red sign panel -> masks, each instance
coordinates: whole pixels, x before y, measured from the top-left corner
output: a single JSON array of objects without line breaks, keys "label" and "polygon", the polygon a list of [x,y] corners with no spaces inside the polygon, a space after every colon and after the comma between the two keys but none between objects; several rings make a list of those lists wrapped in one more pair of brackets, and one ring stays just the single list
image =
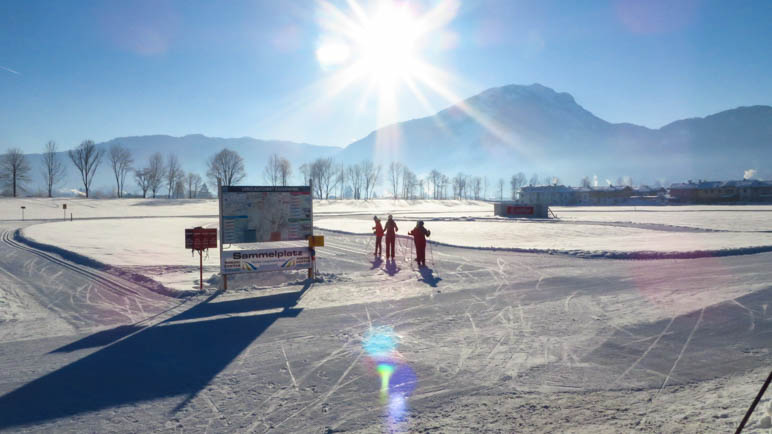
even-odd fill
[{"label": "red sign panel", "polygon": [[191,229],[185,229],[185,248],[187,249],[202,250],[210,248],[217,248],[217,228],[209,229],[199,227]]},{"label": "red sign panel", "polygon": [[507,215],[534,215],[534,207],[526,206],[507,206]]}]

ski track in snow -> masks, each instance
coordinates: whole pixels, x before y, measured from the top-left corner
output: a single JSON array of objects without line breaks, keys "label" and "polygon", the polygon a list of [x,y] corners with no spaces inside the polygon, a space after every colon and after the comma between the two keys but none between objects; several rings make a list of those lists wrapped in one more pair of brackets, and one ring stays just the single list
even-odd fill
[{"label": "ski track in snow", "polygon": [[[412,263],[413,250],[400,238],[397,267],[374,266],[372,238],[327,232],[326,247],[317,251],[325,281],[313,284],[295,305],[300,315],[283,317],[248,344],[202,389],[179,402],[175,397],[161,397],[71,418],[38,421],[40,429],[93,430],[99,420],[118,431],[163,430],[178,425],[187,431],[299,431],[327,426],[333,429],[381,431],[383,403],[378,400],[379,379],[368,370],[361,342],[366,331],[383,324],[392,327],[402,337],[399,355],[418,377],[417,387],[409,401],[407,421],[412,427],[443,426],[462,414],[474,421],[477,409],[457,409],[436,420],[437,412],[452,407],[457,399],[476,399],[475,403],[494,403],[518,393],[541,405],[576,393],[576,402],[543,417],[532,411],[534,427],[565,417],[579,423],[581,413],[607,394],[620,393],[633,383],[644,390],[629,393],[637,398],[627,404],[635,411],[584,421],[586,428],[603,422],[608,430],[622,431],[639,427],[655,431],[664,430],[665,419],[682,414],[683,409],[667,410],[673,386],[699,388],[733,373],[721,370],[700,378],[689,378],[689,371],[707,369],[687,357],[715,316],[710,313],[717,306],[734,306],[737,312],[725,329],[756,352],[739,355],[749,367],[769,364],[769,344],[759,347],[759,338],[770,331],[765,305],[754,294],[767,288],[717,280],[697,267],[677,267],[681,264],[709,264],[720,260],[725,272],[757,282],[770,281],[768,254],[739,257],[639,263],[635,269],[637,284],[641,292],[624,283],[630,271],[626,262],[598,261],[501,251],[482,251],[432,244],[431,275],[443,277],[432,286]],[[181,302],[134,284],[19,243],[5,230],[0,248],[0,274],[17,283],[11,294],[39,299],[41,310],[69,322],[71,329],[44,330],[32,350],[44,353],[80,338],[84,331],[119,324],[136,324],[139,329],[95,350],[97,354],[109,346],[138,339],[150,329],[197,306],[225,309],[229,304],[279,294],[270,287],[229,291],[212,298],[194,297]],[[670,366],[661,368],[652,357],[673,332],[687,334]],[[603,345],[621,337],[634,355],[623,366],[608,357],[617,347]],[[663,294],[688,300],[690,308],[678,303],[666,310],[646,296]],[[521,410],[501,406],[501,414],[485,423],[513,422]],[[25,282],[36,275],[66,283],[43,288]],[[719,358],[730,351],[718,341],[714,350],[703,346],[698,349]],[[23,366],[0,356],[0,367],[13,374]],[[698,416],[703,429],[717,427],[711,413]],[[698,314],[687,330],[677,319]],[[743,406],[745,394],[730,403],[735,413]],[[0,345],[12,344],[8,334],[1,333]],[[146,420],[142,425],[130,420],[139,412]],[[224,311],[224,318],[240,318],[241,313]],[[648,327],[659,320],[664,325],[652,333]],[[551,426],[558,431],[578,427],[574,425]],[[673,281],[652,278],[667,272]]]}]

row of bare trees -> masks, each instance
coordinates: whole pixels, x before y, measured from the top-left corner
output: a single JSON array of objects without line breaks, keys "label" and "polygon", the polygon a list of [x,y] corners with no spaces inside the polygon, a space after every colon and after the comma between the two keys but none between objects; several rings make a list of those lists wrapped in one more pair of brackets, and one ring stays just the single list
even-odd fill
[{"label": "row of bare trees", "polygon": [[[209,188],[203,178],[195,173],[185,173],[176,155],[156,153],[149,157],[144,167],[135,168],[131,151],[119,144],[114,144],[106,152],[100,149],[89,139],[67,154],[77,170],[84,189],[85,197],[89,197],[95,173],[105,154],[112,170],[118,197],[124,197],[126,179],[132,172],[136,184],[144,197],[158,197],[165,194],[167,198],[186,198],[209,197]],[[472,176],[460,172],[451,178],[435,169],[422,178],[418,176],[407,166],[398,162],[391,162],[387,168],[387,188],[394,199],[484,199],[492,197],[504,200],[505,179],[498,179],[492,195],[487,194],[490,187],[488,177]],[[304,183],[312,183],[314,197],[322,199],[350,197],[365,200],[376,197],[376,187],[381,181],[382,167],[368,160],[352,165],[337,163],[331,158],[319,158],[298,168]],[[236,152],[225,149],[208,158],[206,176],[212,184],[235,185],[246,177],[243,158]],[[0,157],[0,180],[15,197],[22,185],[29,180],[30,167],[20,149],[11,149]],[[58,157],[56,143],[51,141],[46,144],[42,157],[42,173],[49,198],[64,175],[64,166]],[[291,161],[277,154],[272,154],[262,173],[267,184],[285,186],[291,181],[293,173]],[[557,177],[549,176],[542,179],[535,173],[527,182],[525,173],[519,172],[509,179],[511,198],[515,200],[520,189],[527,185],[557,185],[560,181]],[[581,183],[588,187],[591,181],[586,176]],[[632,183],[627,179],[620,179],[619,184]]]},{"label": "row of bare trees", "polygon": [[[142,193],[142,198],[147,197],[149,193],[155,198],[162,194],[164,189],[167,198],[183,198],[210,197],[209,188],[200,175],[193,173],[185,173],[176,155],[168,154],[165,159],[161,153],[155,153],[149,157],[146,166],[139,168],[133,167],[134,160],[130,151],[120,144],[113,144],[108,150],[100,149],[92,140],[86,140],[74,149],[67,151],[67,155],[75,167],[80,179],[85,197],[89,197],[92,192],[92,185],[96,172],[106,155],[114,176],[117,196],[122,198],[126,191],[126,178],[133,172],[135,181]],[[0,185],[15,198],[24,188],[24,184],[30,181],[31,167],[24,153],[19,148],[12,148],[0,156]],[[246,175],[242,157],[227,148],[209,157],[207,161],[207,176],[213,184],[233,185],[241,181]],[[65,168],[54,141],[48,141],[41,156],[41,173],[48,197],[52,197],[55,189],[64,180]],[[280,179],[285,185],[290,174],[288,161],[284,159],[281,163]]]}]

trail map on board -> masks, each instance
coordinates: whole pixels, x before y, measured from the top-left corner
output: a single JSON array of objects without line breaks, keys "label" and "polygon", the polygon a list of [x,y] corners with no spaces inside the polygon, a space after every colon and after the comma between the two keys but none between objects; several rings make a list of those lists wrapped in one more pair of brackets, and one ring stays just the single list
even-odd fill
[{"label": "trail map on board", "polygon": [[293,187],[223,186],[221,191],[222,211],[222,235],[223,243],[230,244],[281,241],[304,240],[313,233],[312,226],[312,198],[310,187],[306,186]]}]

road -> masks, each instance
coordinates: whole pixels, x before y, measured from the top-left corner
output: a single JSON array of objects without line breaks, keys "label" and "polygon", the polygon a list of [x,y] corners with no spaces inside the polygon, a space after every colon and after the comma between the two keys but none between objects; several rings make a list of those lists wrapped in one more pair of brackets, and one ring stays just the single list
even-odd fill
[{"label": "road", "polygon": [[[401,244],[396,264],[381,263],[369,254],[372,238],[326,232],[326,247],[319,250],[320,281],[311,283],[295,277],[268,276],[261,287],[177,299],[13,241],[12,234],[19,224],[1,223],[0,285],[6,321],[0,323],[0,430],[27,431],[352,432],[415,431],[653,431],[727,431],[737,425],[772,363],[772,314],[767,307],[772,297],[772,254],[679,260],[626,261],[489,251],[435,246],[428,254],[429,270],[419,270],[404,258],[411,255],[408,243]],[[373,351],[372,342],[388,342],[392,351]],[[391,367],[383,389],[383,364]]]}]

